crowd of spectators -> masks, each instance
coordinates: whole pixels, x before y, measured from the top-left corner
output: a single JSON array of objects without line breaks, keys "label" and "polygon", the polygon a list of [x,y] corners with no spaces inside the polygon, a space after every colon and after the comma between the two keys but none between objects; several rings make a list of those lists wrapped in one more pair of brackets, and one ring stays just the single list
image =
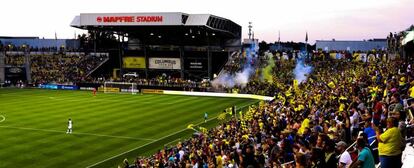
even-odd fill
[{"label": "crowd of spectators", "polygon": [[88,80],[88,74],[102,62],[105,60],[105,57],[85,55],[70,55],[55,54],[51,55],[33,55],[30,57],[31,61],[30,60],[31,65],[32,79],[33,83],[38,84],[47,83],[70,84]]},{"label": "crowd of spectators", "polygon": [[[271,54],[275,63],[275,67],[273,69],[273,82],[271,83],[263,79],[262,70],[267,66],[269,58],[265,56],[254,58],[254,68],[256,72],[252,74],[246,86],[236,86],[232,88],[227,88],[227,92],[233,93],[235,89],[239,93],[257,94],[260,95],[275,96],[276,91],[277,92],[281,90],[275,86],[286,83],[292,83],[294,76],[293,69],[295,68],[297,60],[301,57],[301,59],[306,65],[316,63],[336,61],[353,62],[375,63],[391,59],[390,58],[386,51],[381,50],[375,51],[376,50],[368,51],[356,51],[352,52],[346,51],[331,51],[327,52],[321,50],[308,53],[306,57],[304,53],[300,53],[296,51],[289,52],[285,51],[280,51],[272,52]],[[238,68],[231,69],[232,71],[225,70],[226,73],[234,74],[241,71],[243,66],[242,65],[234,66]],[[236,55],[235,58],[240,57],[240,61],[234,64],[245,64],[246,57]]]},{"label": "crowd of spectators", "polygon": [[22,55],[6,55],[4,58],[4,63],[7,65],[15,67],[18,66],[24,66],[25,62],[25,58],[24,57],[26,56]]},{"label": "crowd of spectators", "polygon": [[292,84],[293,79],[290,73],[294,61],[282,61],[274,69],[274,80],[265,84],[265,82],[251,81],[250,91],[257,92],[272,86],[273,90],[270,94],[275,96],[275,100],[270,102],[261,102],[257,105],[252,105],[246,112],[233,114],[231,119],[208,131],[200,128],[199,134],[174,146],[163,148],[150,157],[139,157],[130,163],[126,159],[123,163],[125,167],[229,167],[298,167],[303,168],[363,167],[372,168],[380,162],[382,168],[395,167],[401,167],[401,159],[405,144],[405,137],[412,136],[413,131],[405,126],[414,123],[413,117],[411,112],[414,108],[414,104],[411,100],[414,96],[414,71],[412,71],[412,63],[400,60],[390,60],[376,59],[371,62],[367,62],[344,59],[328,59],[326,60],[313,60],[308,62],[314,69],[307,80],[297,85]]}]

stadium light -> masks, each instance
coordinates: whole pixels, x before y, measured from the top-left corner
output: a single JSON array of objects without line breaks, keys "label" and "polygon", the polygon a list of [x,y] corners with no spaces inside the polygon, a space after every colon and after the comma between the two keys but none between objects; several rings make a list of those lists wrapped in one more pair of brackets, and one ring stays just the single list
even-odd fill
[{"label": "stadium light", "polygon": [[196,36],[192,36],[193,40],[195,37]]},{"label": "stadium light", "polygon": [[161,34],[160,36],[159,34],[158,38],[162,38]]},{"label": "stadium light", "polygon": [[185,33],[186,36],[188,36],[188,33]]},{"label": "stadium light", "polygon": [[212,36],[215,36],[215,33],[212,33]]},{"label": "stadium light", "polygon": [[155,33],[150,33],[151,36],[155,35],[153,34]]}]

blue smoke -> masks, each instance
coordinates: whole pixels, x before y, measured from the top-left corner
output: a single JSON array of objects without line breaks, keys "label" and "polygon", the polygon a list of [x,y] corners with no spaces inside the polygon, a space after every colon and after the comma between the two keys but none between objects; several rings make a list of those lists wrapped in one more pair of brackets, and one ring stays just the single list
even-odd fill
[{"label": "blue smoke", "polygon": [[308,75],[313,71],[313,67],[304,63],[304,61],[306,54],[305,52],[301,52],[300,54],[299,52],[299,57],[296,61],[296,65],[293,72],[295,76],[295,79],[299,82],[297,83],[302,83],[302,82],[307,80]]}]

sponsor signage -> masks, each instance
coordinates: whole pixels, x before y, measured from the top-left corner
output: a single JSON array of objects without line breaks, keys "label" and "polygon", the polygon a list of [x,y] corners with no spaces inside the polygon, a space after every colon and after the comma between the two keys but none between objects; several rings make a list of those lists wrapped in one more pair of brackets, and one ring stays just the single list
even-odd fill
[{"label": "sponsor signage", "polygon": [[145,57],[123,57],[123,68],[132,69],[144,69],[146,68]]},{"label": "sponsor signage", "polygon": [[23,69],[22,68],[14,67],[12,68],[8,68],[8,71],[9,73],[18,74],[23,72]]},{"label": "sponsor signage", "polygon": [[153,89],[142,89],[142,93],[157,94],[163,94],[164,91],[163,90]]},{"label": "sponsor signage", "polygon": [[162,22],[163,20],[163,16],[102,16],[98,16],[96,20],[97,22],[112,23],[110,22],[114,23],[129,22],[131,23],[136,22]]},{"label": "sponsor signage", "polygon": [[91,91],[96,88],[93,87],[80,87],[80,90],[89,90]]},{"label": "sponsor signage", "polygon": [[185,63],[185,69],[188,70],[207,70],[207,60],[205,59],[188,59],[184,61]]},{"label": "sponsor signage", "polygon": [[68,85],[58,85],[58,89],[67,90],[78,90],[79,89],[78,86]]},{"label": "sponsor signage", "polygon": [[98,90],[100,92],[120,92],[120,88],[110,87],[103,88],[105,87],[103,87],[99,87]]},{"label": "sponsor signage", "polygon": [[54,84],[41,84],[37,87],[44,89],[52,89],[57,90],[58,88],[58,86]]},{"label": "sponsor signage", "polygon": [[181,63],[180,58],[149,58],[149,68],[152,69],[170,69],[170,70],[174,69],[178,70],[181,69]]},{"label": "sponsor signage", "polygon": [[58,90],[56,89],[65,90],[78,90],[79,88],[78,86],[72,85],[64,85],[48,84],[41,84],[37,87],[44,89],[49,89]]},{"label": "sponsor signage", "polygon": [[86,14],[80,14],[80,25],[181,25],[181,19],[182,13],[90,13]]},{"label": "sponsor signage", "polygon": [[26,73],[25,68],[19,67],[6,67],[4,72],[6,73],[4,74],[6,79],[11,80],[26,80]]}]

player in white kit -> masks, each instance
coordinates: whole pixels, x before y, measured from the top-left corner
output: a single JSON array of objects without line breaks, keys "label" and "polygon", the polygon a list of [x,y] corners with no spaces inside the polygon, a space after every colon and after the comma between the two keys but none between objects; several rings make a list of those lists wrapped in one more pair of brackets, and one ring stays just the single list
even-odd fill
[{"label": "player in white kit", "polygon": [[72,132],[72,129],[73,123],[71,119],[69,117],[68,124],[68,128],[66,133],[69,134],[73,133]]}]

